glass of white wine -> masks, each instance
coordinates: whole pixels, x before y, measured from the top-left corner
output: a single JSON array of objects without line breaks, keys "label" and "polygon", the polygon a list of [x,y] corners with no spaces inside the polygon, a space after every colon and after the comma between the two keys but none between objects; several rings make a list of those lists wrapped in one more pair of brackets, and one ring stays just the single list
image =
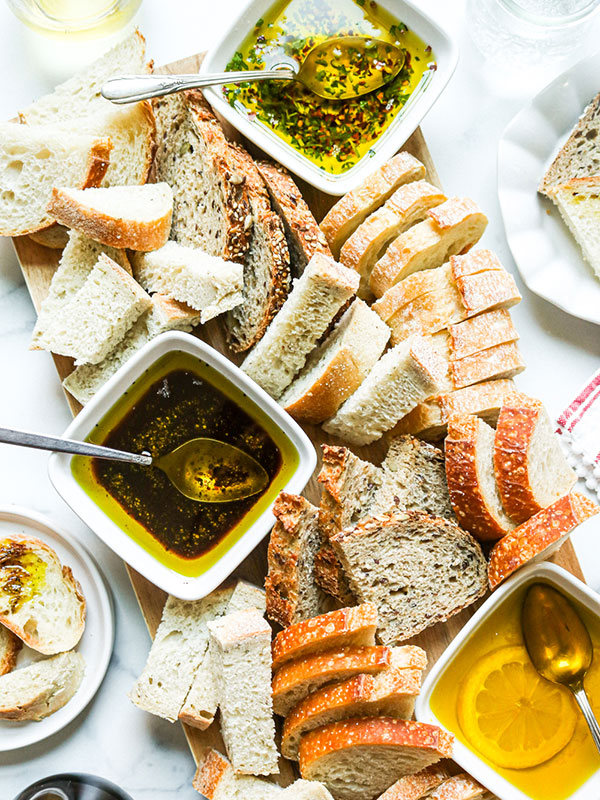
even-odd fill
[{"label": "glass of white wine", "polygon": [[128,23],[141,5],[142,0],[7,0],[9,6],[19,19],[37,32],[56,37],[96,38],[113,34]]}]

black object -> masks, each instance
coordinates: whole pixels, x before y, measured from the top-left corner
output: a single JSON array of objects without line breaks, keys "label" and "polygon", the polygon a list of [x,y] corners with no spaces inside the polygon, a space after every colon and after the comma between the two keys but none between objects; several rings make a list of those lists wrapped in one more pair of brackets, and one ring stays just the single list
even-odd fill
[{"label": "black object", "polygon": [[102,778],[92,775],[69,773],[63,773],[40,780],[30,786],[17,796],[14,800],[132,800],[131,796],[112,783]]}]

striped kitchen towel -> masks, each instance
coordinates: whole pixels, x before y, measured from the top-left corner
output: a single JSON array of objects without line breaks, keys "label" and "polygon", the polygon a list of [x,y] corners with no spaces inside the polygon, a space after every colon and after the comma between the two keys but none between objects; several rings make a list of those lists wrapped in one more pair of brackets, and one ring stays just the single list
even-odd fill
[{"label": "striped kitchen towel", "polygon": [[572,401],[557,419],[557,432],[561,437],[570,464],[580,479],[584,480],[588,489],[595,491],[600,500],[600,369],[580,390]]}]

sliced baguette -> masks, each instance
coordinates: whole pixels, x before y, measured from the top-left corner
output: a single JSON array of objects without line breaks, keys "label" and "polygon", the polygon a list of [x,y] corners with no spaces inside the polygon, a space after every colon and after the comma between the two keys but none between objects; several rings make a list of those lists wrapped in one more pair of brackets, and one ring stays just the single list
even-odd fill
[{"label": "sliced baguette", "polygon": [[262,338],[245,359],[241,368],[251,378],[276,399],[280,397],[306,362],[307,357],[346,301],[355,294],[359,279],[356,273],[339,265],[331,259],[321,254],[316,254],[294,285],[292,291]]},{"label": "sliced baguette", "polygon": [[497,800],[487,789],[465,773],[461,773],[447,779],[431,792],[429,796],[432,800]]},{"label": "sliced baguette", "polygon": [[485,381],[504,378],[512,378],[521,373],[526,366],[516,342],[506,342],[479,351],[459,359],[451,360],[451,353],[447,353],[448,360],[447,389],[451,391],[461,389]]},{"label": "sliced baguette", "polygon": [[55,220],[88,236],[96,241],[112,247],[146,251],[158,249],[165,244],[169,236],[173,203],[172,191],[166,183],[137,186],[115,186],[110,188],[80,189],[54,187],[47,211]]},{"label": "sliced baguette", "polygon": [[437,764],[412,775],[408,775],[400,779],[396,782],[379,797],[378,800],[424,800],[429,796],[431,791],[437,788],[440,784],[451,776],[447,769],[443,766]]},{"label": "sliced baguette", "polygon": [[361,384],[382,354],[390,335],[389,329],[376,313],[365,303],[357,297],[342,316],[334,329],[320,346],[311,353],[305,366],[285,392],[279,402],[297,420],[313,424],[318,424],[333,416],[342,404]]},{"label": "sliced baguette", "polygon": [[519,339],[519,335],[514,326],[509,311],[502,308],[482,313],[477,316],[449,326],[447,331],[440,335],[448,337],[450,360],[455,361],[465,358],[493,346],[514,342]]},{"label": "sliced baguette", "polygon": [[10,672],[15,668],[17,656],[22,646],[22,641],[6,627],[0,624],[0,676]]},{"label": "sliced baguette", "polygon": [[80,586],[68,566],[62,566],[56,553],[44,542],[35,538],[15,534],[3,538],[0,543],[0,587],[10,587],[13,591],[0,593],[0,624],[4,625],[30,647],[45,655],[52,655],[70,650],[77,645],[83,633],[85,623],[86,603]]},{"label": "sliced baguette", "polygon": [[406,152],[401,152],[370,174],[362,184],[342,197],[333,207],[321,222],[320,227],[326,238],[333,254],[337,258],[344,243],[370,214],[378,208],[402,185],[425,177],[425,167],[413,156]]},{"label": "sliced baguette", "polygon": [[[581,248],[584,257],[588,262],[598,277],[600,276],[600,176],[596,175],[587,177],[573,178],[566,182],[552,187],[548,190],[548,194],[556,205],[566,225]],[[600,157],[598,171],[600,172]]]},{"label": "sliced baguette", "polygon": [[575,528],[583,522],[598,513],[600,509],[594,502],[577,492],[571,492],[540,511],[528,520],[503,537],[495,546],[490,554],[489,569],[489,585],[492,590],[523,565],[545,559],[560,547]]}]

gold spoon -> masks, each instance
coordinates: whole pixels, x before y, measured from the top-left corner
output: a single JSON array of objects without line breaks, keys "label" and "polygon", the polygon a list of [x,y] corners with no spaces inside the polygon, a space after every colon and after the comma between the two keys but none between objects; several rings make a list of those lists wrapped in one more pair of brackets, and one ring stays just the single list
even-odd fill
[{"label": "gold spoon", "polygon": [[396,76],[405,63],[405,51],[390,43],[376,39],[357,36],[348,36],[328,39],[311,49],[301,64],[291,58],[266,70],[252,70],[234,71],[204,75],[143,75],[125,76],[108,80],[101,88],[102,96],[118,105],[166,95],[193,88],[202,88],[214,85],[269,80],[296,80],[315,94],[326,99],[340,100],[354,98],[376,90]]},{"label": "gold spoon", "polygon": [[549,681],[563,685],[570,689],[584,716],[596,745],[600,752],[600,727],[589,702],[584,686],[584,678],[590,667],[593,657],[592,643],[588,630],[571,603],[563,594],[546,584],[538,583],[529,588],[523,605],[521,622],[525,644],[533,665],[540,674]]},{"label": "gold spoon", "polygon": [[244,499],[262,491],[268,486],[270,479],[265,469],[249,454],[230,444],[207,437],[191,439],[167,454],[154,458],[149,453],[135,454],[90,443],[0,428],[0,442],[28,447],[119,461],[158,468],[164,472],[175,487],[185,496],[198,502],[219,503]]}]

